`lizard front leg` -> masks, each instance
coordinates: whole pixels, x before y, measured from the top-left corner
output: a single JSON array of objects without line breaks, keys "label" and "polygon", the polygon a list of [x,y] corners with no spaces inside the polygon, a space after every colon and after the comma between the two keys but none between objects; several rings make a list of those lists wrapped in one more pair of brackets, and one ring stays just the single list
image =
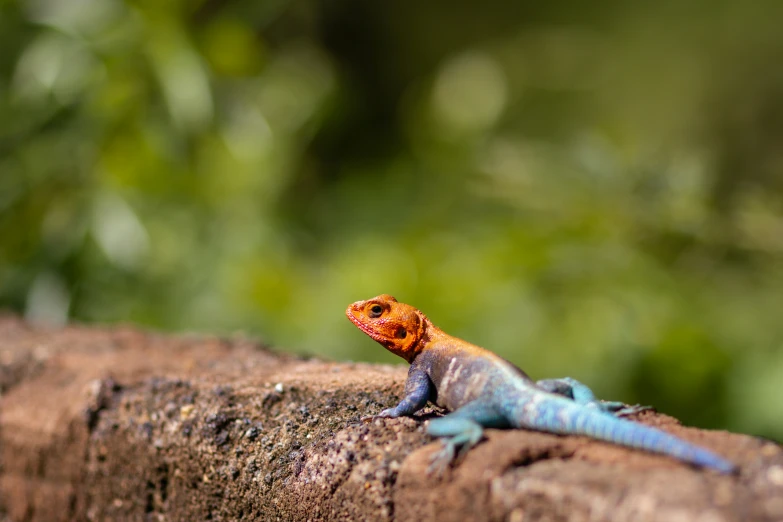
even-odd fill
[{"label": "lizard front leg", "polygon": [[586,385],[570,377],[565,378],[538,380],[536,385],[548,392],[558,394],[573,400],[578,403],[590,407],[594,407],[602,411],[618,416],[625,416],[650,409],[652,407],[639,405],[627,405],[618,401],[606,401],[597,399],[591,389]]},{"label": "lizard front leg", "polygon": [[367,421],[379,418],[396,418],[402,416],[408,416],[413,414],[424,407],[435,391],[435,388],[426,372],[423,370],[412,365],[409,370],[408,378],[405,385],[404,396],[397,406],[383,410],[378,414],[373,416],[365,417],[361,420]]}]

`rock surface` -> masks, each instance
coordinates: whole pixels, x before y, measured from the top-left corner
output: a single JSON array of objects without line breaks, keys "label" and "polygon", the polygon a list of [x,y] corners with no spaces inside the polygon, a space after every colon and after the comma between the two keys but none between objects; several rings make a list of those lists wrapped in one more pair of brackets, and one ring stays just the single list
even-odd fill
[{"label": "rock surface", "polygon": [[151,334],[128,328],[107,329],[74,327],[51,331],[33,328],[14,318],[2,318],[0,330],[0,521],[112,520],[289,520],[590,521],[783,521],[783,451],[778,444],[742,435],[685,428],[672,418],[652,412],[638,414],[636,419],[706,446],[742,465],[739,476],[724,476],[683,465],[672,460],[577,437],[563,437],[525,431],[488,430],[487,440],[472,450],[441,478],[426,475],[429,456],[438,448],[423,431],[423,420],[439,413],[431,409],[419,418],[361,422],[359,418],[394,404],[401,392],[407,369],[401,366],[333,363],[278,354],[249,340]]}]

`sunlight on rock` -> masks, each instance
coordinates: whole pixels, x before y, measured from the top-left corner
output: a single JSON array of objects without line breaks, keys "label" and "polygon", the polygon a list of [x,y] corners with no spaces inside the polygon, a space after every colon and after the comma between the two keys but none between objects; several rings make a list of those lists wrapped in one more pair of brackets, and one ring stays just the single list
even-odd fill
[{"label": "sunlight on rock", "polygon": [[25,318],[30,322],[52,326],[62,326],[67,322],[70,300],[70,295],[67,288],[62,280],[54,274],[43,272],[36,277],[28,293],[25,310]]},{"label": "sunlight on rock", "polygon": [[118,196],[113,194],[107,194],[98,197],[93,210],[93,218],[92,231],[97,243],[110,261],[118,266],[128,269],[136,269],[149,251],[149,237],[145,228],[131,207],[122,199]]},{"label": "sunlight on rock", "polygon": [[443,65],[437,76],[432,94],[432,107],[438,120],[446,127],[457,132],[477,132],[489,128],[498,120],[506,106],[508,91],[506,77],[499,64],[492,57],[477,51],[470,51],[452,58]]}]

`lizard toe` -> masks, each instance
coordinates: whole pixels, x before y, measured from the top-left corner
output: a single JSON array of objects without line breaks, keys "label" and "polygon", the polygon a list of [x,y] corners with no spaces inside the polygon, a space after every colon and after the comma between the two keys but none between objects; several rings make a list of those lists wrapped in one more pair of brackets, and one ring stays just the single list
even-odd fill
[{"label": "lizard toe", "polygon": [[651,406],[637,404],[635,405],[625,405],[617,410],[613,412],[615,416],[620,417],[624,417],[636,414],[644,411],[651,410],[655,409]]},{"label": "lizard toe", "polygon": [[430,463],[427,469],[427,474],[431,476],[441,477],[454,459],[456,451],[455,445],[452,442],[448,441],[443,443],[442,449],[433,454],[430,459]]},{"label": "lizard toe", "polygon": [[396,412],[395,408],[388,408],[375,415],[361,417],[361,421],[366,423],[371,422],[378,419],[391,418],[395,418],[399,416]]}]

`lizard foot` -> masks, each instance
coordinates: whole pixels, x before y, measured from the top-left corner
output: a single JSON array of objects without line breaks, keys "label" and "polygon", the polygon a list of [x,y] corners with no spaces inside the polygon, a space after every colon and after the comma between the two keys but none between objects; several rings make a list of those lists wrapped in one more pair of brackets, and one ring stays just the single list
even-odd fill
[{"label": "lizard foot", "polygon": [[427,474],[431,476],[441,477],[454,459],[456,454],[456,445],[451,441],[445,441],[441,450],[432,455],[430,460],[430,464],[427,469]]},{"label": "lizard foot", "polygon": [[607,401],[600,401],[600,408],[604,411],[611,413],[617,417],[623,417],[632,415],[640,412],[654,409],[653,407],[639,404],[633,405],[627,405],[621,402]]},{"label": "lizard foot", "polygon": [[360,419],[362,423],[368,423],[378,419],[391,418],[395,418],[400,416],[396,414],[395,408],[388,408],[375,415],[365,416]]},{"label": "lizard foot", "polygon": [[476,441],[472,439],[463,443],[456,437],[444,442],[441,450],[432,455],[427,471],[427,474],[432,476],[441,477],[445,471],[458,457],[461,457],[480,440],[480,435]]},{"label": "lizard foot", "polygon": [[481,440],[483,432],[481,425],[469,419],[456,417],[451,415],[430,421],[427,430],[430,435],[444,437],[442,450],[433,455],[427,474],[441,476],[457,455],[457,448],[459,448],[459,455],[461,456]]}]

